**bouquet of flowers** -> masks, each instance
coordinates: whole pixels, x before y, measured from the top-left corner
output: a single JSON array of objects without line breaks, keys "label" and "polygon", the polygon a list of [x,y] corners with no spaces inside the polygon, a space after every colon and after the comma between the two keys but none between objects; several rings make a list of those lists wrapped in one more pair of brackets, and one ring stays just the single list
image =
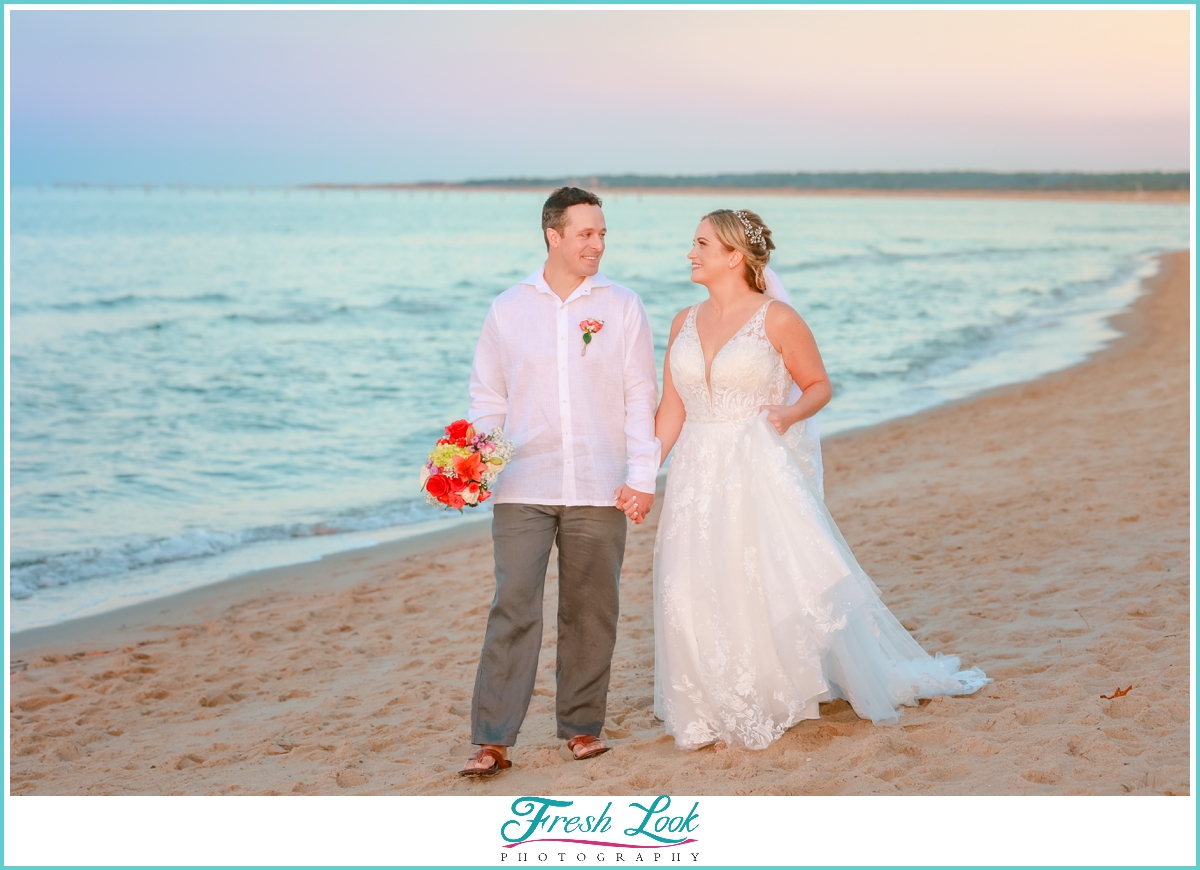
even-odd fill
[{"label": "bouquet of flowers", "polygon": [[439,438],[435,447],[430,453],[421,473],[421,487],[429,504],[462,511],[465,506],[477,506],[489,498],[491,485],[513,455],[515,445],[504,437],[501,428],[494,428],[487,434],[479,433],[465,420],[458,420],[445,428],[446,437]]}]

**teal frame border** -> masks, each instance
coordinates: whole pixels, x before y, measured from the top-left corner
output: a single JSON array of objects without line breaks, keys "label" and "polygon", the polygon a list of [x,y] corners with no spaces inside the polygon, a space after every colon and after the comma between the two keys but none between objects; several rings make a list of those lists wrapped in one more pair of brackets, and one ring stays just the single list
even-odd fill
[{"label": "teal frame border", "polygon": [[[785,0],[760,0],[752,4],[728,3],[705,0],[694,2],[687,0],[664,0],[651,4],[628,3],[617,0],[601,0],[585,3],[564,3],[553,0],[525,0],[521,5],[540,6],[626,6],[633,9],[639,6],[731,6],[744,5],[767,6],[824,6],[835,5],[858,6],[863,4],[838,1],[834,4],[824,3],[796,3]],[[998,2],[961,4],[946,0],[933,0],[921,5],[930,6],[968,6],[991,7],[1016,6],[1035,8],[1041,6],[1081,6],[1100,7],[1104,6],[1127,7],[1134,5],[1161,5],[1140,0],[1133,4],[1104,0],[1098,3],[1081,0],[1062,0],[1056,3],[1024,3],[1017,0],[1002,0]],[[0,362],[0,375],[4,380],[4,412],[7,421],[9,399],[7,385],[9,351],[7,332],[9,324],[8,314],[7,307],[0,314],[0,320],[5,328],[4,358]],[[907,865],[870,865],[849,864],[839,865],[803,865],[814,869],[825,868],[832,870],[841,870],[848,867],[903,867]],[[1193,284],[1193,332],[1200,336],[1200,305],[1196,305],[1196,288]],[[8,132],[8,106],[4,101],[3,85],[7,84],[4,74],[4,68],[0,68],[0,100],[5,116],[5,132]],[[9,559],[9,551],[5,512],[0,514],[0,532],[3,536],[5,561]],[[1194,452],[1191,458],[1197,475],[1192,481],[1194,493],[1200,491],[1200,457]],[[25,8],[41,6],[54,7],[58,4],[35,0],[30,3],[15,4],[1,3],[0,7],[5,11],[11,6],[19,5]],[[1197,3],[1177,4],[1181,9],[1191,8],[1193,12],[1193,46],[1196,45]],[[1200,362],[1193,346],[1192,375],[1194,383],[1200,384]],[[9,190],[7,176],[4,185],[5,223],[5,242],[9,231],[7,216],[9,205]],[[905,7],[913,5],[899,0],[883,0],[870,5],[881,7]],[[72,6],[107,6],[112,5],[101,0],[77,0]],[[266,5],[325,5],[314,2],[289,3],[284,0],[264,0]],[[121,5],[142,6],[159,5],[150,0],[127,0]],[[443,5],[449,7],[464,5],[447,0],[431,0],[420,5]],[[513,5],[502,0],[476,0],[476,4],[502,6]],[[384,2],[380,0],[367,0],[366,5],[385,7],[404,5]],[[8,498],[9,474],[6,455],[4,487],[6,507]],[[6,16],[0,18],[0,40],[7,39]],[[172,5],[204,7],[216,4],[188,1]],[[1192,711],[1192,730],[1196,730],[1196,697],[1191,698]],[[1196,784],[1197,762],[1194,756],[1191,761],[1193,789]],[[1191,559],[1194,571],[1196,562],[1196,541],[1194,537],[1191,546]],[[1195,188],[1195,141],[1193,141],[1192,166],[1192,184]],[[1195,646],[1196,638],[1192,637],[1193,655],[1191,665],[1194,674],[1196,666]],[[7,272],[8,262],[0,248],[0,266]],[[6,597],[0,603],[0,618],[6,611],[8,602]],[[1124,831],[1113,835],[1136,837],[1137,831]],[[6,690],[0,690],[7,712],[8,700]],[[285,867],[294,865],[252,865],[256,867]],[[237,3],[232,5],[257,6],[265,3]],[[194,866],[235,867],[240,865],[189,865]],[[1033,867],[1038,865],[987,865],[992,866],[1010,866]],[[346,867],[372,867],[376,865],[342,865]],[[463,869],[481,865],[454,865]],[[1197,420],[1192,418],[1192,427],[1195,434]],[[1195,195],[1193,191],[1191,205],[1195,208]],[[111,865],[77,865],[81,866],[104,867]],[[4,832],[0,830],[0,846],[3,841]],[[1193,94],[1196,95],[1196,81],[1193,80]],[[6,652],[5,663],[7,668],[9,658]],[[1069,866],[1097,866],[1093,865],[1064,865]],[[10,799],[6,794],[1,800]],[[6,792],[9,785],[6,781],[5,786]],[[964,864],[959,866],[981,866]],[[2,866],[23,866],[5,864]],[[709,867],[721,865],[702,865]],[[182,866],[178,865],[159,865],[164,866]],[[393,865],[398,866],[416,866],[412,865]]]}]

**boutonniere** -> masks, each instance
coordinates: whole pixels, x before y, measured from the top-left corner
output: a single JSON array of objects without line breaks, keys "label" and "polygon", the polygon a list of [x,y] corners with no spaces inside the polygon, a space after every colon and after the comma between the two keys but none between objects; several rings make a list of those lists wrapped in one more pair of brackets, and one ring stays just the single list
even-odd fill
[{"label": "boutonniere", "polygon": [[587,347],[591,343],[593,335],[599,332],[603,326],[604,321],[592,320],[582,320],[579,325],[583,333],[582,339],[583,341],[583,347],[581,352],[581,356],[586,354]]}]

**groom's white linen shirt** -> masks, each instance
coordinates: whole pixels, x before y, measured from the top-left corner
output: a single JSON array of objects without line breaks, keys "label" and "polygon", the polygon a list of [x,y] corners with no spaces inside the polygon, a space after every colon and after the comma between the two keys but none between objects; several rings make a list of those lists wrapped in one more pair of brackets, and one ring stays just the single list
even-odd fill
[{"label": "groom's white linen shirt", "polygon": [[[496,480],[493,489],[494,503],[613,506],[615,490],[624,483],[641,492],[654,493],[661,447],[653,432],[658,396],[655,356],[648,318],[639,296],[599,274],[586,278],[564,302],[549,288],[541,269],[497,296],[484,322],[471,373],[469,418],[479,429],[500,426],[516,447],[515,456]],[[584,354],[582,320],[604,321]]]}]

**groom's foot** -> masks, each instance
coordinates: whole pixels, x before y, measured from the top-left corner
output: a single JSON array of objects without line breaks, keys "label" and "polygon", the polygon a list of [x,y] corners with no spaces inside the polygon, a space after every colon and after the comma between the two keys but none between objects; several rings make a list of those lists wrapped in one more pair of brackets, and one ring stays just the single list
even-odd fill
[{"label": "groom's foot", "polygon": [[498,774],[501,770],[510,768],[512,764],[506,757],[506,747],[501,745],[484,745],[467,760],[459,774],[465,776],[488,776]]},{"label": "groom's foot", "polygon": [[567,741],[567,746],[575,760],[583,760],[609,751],[609,747],[605,746],[603,742],[593,736],[584,734],[574,736]]}]

